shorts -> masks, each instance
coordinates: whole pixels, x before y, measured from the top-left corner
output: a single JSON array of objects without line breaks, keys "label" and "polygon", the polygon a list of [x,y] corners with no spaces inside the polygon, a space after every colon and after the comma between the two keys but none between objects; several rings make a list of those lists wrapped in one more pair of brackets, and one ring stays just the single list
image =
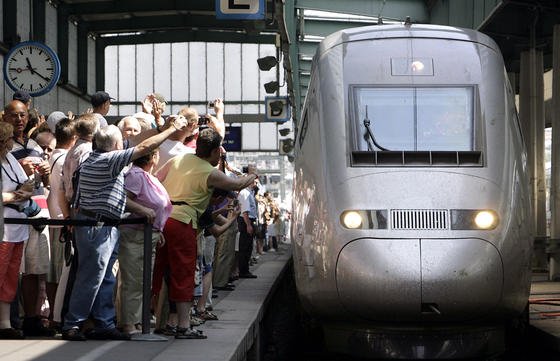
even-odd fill
[{"label": "shorts", "polygon": [[[29,238],[24,247],[24,255],[21,266],[21,272],[25,274],[31,274],[35,275],[46,274],[49,272],[50,262],[49,227],[45,227],[41,232],[39,232],[31,226],[29,226]],[[43,209],[39,215],[44,211]]]},{"label": "shorts", "polygon": [[197,249],[197,231],[192,227],[192,223],[186,224],[172,218],[168,218],[163,233],[166,240],[167,251],[163,258],[167,258],[167,262],[162,261],[169,264],[170,271],[169,294],[169,300],[177,302],[192,302],[194,297],[194,275],[196,267]]},{"label": "shorts", "polygon": [[7,303],[11,303],[15,298],[18,285],[20,263],[22,259],[23,247],[24,242],[6,242],[0,241],[0,301]]},{"label": "shorts", "polygon": [[51,256],[50,261],[49,271],[47,275],[47,282],[52,283],[59,283],[62,273],[62,269],[65,262],[64,255],[64,249],[65,245],[59,241],[60,235],[62,228],[60,227],[54,227],[50,226],[49,229],[50,251]]}]

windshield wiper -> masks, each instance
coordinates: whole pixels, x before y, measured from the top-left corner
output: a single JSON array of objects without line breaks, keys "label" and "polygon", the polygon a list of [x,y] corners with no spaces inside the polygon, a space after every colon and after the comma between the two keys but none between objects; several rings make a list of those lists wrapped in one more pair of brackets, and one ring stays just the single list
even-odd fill
[{"label": "windshield wiper", "polygon": [[385,148],[380,145],[377,142],[370,127],[371,122],[368,118],[368,109],[366,105],[366,115],[364,120],[363,121],[364,126],[366,130],[364,134],[364,138],[368,144],[368,148],[372,151],[373,151],[373,147],[371,145],[369,139],[379,150],[383,151],[387,151],[389,150]]}]

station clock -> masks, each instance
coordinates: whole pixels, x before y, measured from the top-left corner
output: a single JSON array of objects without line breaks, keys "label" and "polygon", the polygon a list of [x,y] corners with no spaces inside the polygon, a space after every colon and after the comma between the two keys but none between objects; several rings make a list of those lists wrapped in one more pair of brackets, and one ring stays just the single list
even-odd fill
[{"label": "station clock", "polygon": [[27,92],[34,97],[42,95],[50,91],[57,83],[60,76],[60,62],[55,52],[46,45],[42,43],[29,41],[20,43],[13,47],[4,58],[3,72],[5,81],[11,89],[15,91],[22,90]]}]

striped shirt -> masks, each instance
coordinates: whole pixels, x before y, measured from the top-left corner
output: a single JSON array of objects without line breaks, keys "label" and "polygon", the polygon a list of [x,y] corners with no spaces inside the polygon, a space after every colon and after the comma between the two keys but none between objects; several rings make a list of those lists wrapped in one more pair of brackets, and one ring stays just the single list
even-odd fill
[{"label": "striped shirt", "polygon": [[93,151],[89,157],[83,163],[80,172],[80,176],[78,185],[79,189],[79,207],[113,219],[119,219],[123,216],[126,200],[126,195],[124,187],[124,174],[123,169],[130,163],[134,148],[127,148],[129,149],[106,152]]}]

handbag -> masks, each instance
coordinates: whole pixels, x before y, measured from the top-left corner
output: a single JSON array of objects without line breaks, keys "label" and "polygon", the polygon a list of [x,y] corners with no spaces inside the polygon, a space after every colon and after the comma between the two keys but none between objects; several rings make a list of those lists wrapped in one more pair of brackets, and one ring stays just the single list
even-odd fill
[{"label": "handbag", "polygon": [[9,208],[15,209],[16,211],[24,213],[28,218],[33,217],[39,214],[41,210],[40,206],[38,205],[36,201],[32,199],[27,199],[29,200],[25,203],[21,204],[5,204],[4,206],[8,207]]}]

